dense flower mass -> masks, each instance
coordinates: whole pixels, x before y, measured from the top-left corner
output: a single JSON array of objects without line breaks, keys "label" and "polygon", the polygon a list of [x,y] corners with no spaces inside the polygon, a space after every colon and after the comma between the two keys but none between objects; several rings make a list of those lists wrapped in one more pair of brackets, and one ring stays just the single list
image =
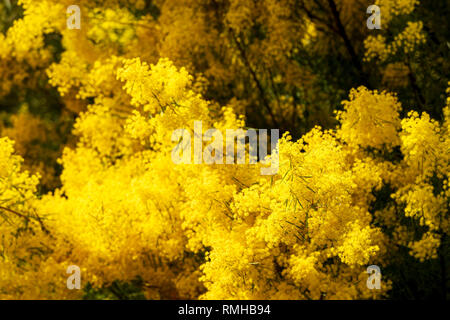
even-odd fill
[{"label": "dense flower mass", "polygon": [[[81,11],[81,29],[68,29],[66,8],[73,4],[67,0],[18,1],[0,3],[0,275],[0,299],[108,299],[144,297],[148,299],[355,299],[416,298],[420,295],[448,297],[448,276],[450,224],[450,92],[448,51],[441,44],[450,30],[433,24],[431,8],[416,0],[379,0],[384,28],[369,34],[365,29],[365,1],[229,0],[139,0],[77,1]],[[227,129],[278,128],[283,134],[269,156],[253,164],[175,164],[173,132],[181,128],[192,134],[198,121],[202,122],[201,134],[207,137],[209,128],[225,133]],[[83,290],[70,290],[67,285],[67,267],[80,266]],[[383,276],[380,290],[367,285],[369,265],[379,266]],[[260,169],[272,161],[279,167],[275,175],[261,175]],[[199,140],[202,151],[211,141]],[[248,158],[251,151],[248,142],[244,150]],[[417,9],[424,15],[417,20]]]}]

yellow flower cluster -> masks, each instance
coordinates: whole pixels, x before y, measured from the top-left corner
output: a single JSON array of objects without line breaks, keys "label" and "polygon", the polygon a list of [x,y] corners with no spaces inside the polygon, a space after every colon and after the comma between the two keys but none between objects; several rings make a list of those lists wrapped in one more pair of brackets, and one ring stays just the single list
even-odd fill
[{"label": "yellow flower cluster", "polygon": [[48,124],[30,113],[27,105],[23,105],[18,114],[11,116],[10,120],[13,127],[0,128],[0,135],[8,137],[15,141],[15,149],[18,154],[22,155],[25,159],[23,166],[27,171],[39,173],[41,177],[40,181],[41,185],[48,187],[56,187],[58,182],[56,182],[54,168],[49,164],[48,158],[57,158],[57,151],[44,145],[36,144],[36,141],[44,141],[49,145],[56,138],[48,128]]},{"label": "yellow flower cluster", "polygon": [[[279,170],[275,176],[261,176],[259,168],[265,163],[232,165],[174,164],[170,155],[176,144],[171,138],[173,131],[180,128],[194,132],[194,121],[203,121],[202,134],[211,127],[220,130],[245,128],[244,112],[263,96],[278,122],[301,115],[305,109],[293,92],[297,83],[310,78],[291,57],[300,38],[311,47],[319,34],[311,21],[284,18],[292,13],[293,1],[230,1],[229,5],[208,12],[203,1],[181,0],[158,1],[162,14],[157,22],[148,16],[137,18],[127,9],[119,9],[124,2],[137,11],[145,8],[146,2],[139,0],[105,2],[114,9],[97,8],[98,3],[79,1],[90,27],[79,30],[65,30],[63,13],[68,1],[22,1],[26,16],[0,37],[0,74],[8,79],[0,86],[2,95],[27,76],[26,63],[44,69],[51,83],[65,99],[81,100],[73,130],[77,142],[66,147],[59,162],[62,166],[61,187],[41,197],[36,196],[38,178],[21,169],[22,159],[14,154],[12,140],[0,137],[0,223],[0,298],[80,298],[82,293],[66,289],[66,270],[69,265],[80,265],[83,281],[97,288],[107,287],[115,281],[142,280],[142,289],[148,299],[335,299],[382,298],[392,286],[384,277],[381,290],[368,290],[366,265],[387,266],[399,248],[409,248],[412,256],[420,260],[436,259],[443,238],[450,235],[450,219],[448,215],[450,158],[450,97],[447,101],[442,124],[426,114],[411,113],[400,120],[401,105],[394,94],[359,87],[352,90],[337,115],[338,126],[330,131],[316,127],[294,142],[289,132],[283,135],[274,151],[279,155]],[[367,40],[368,60],[378,56],[384,61],[397,52],[409,53],[413,47],[423,42],[421,22],[411,23],[388,45],[383,35]],[[64,50],[60,61],[50,64],[43,41],[45,35],[55,30],[61,33]],[[411,13],[418,1],[378,1],[389,22],[397,15]],[[236,97],[221,104],[208,100],[205,91],[219,92],[228,86]],[[41,124],[22,114],[12,120],[18,128],[29,120],[30,129],[41,128]],[[373,207],[378,193],[385,190],[387,185],[390,190],[384,207]],[[24,137],[17,136],[18,152],[29,142],[29,131]],[[352,1],[341,1],[347,16],[351,16]],[[257,38],[251,32],[265,25],[265,36]],[[386,159],[395,150],[399,159]],[[261,93],[261,82],[271,88]],[[195,76],[188,72],[194,69],[203,71]],[[24,63],[5,68],[11,61]],[[206,85],[212,77],[215,83]]]},{"label": "yellow flower cluster", "polygon": [[387,44],[383,35],[370,36],[365,40],[366,54],[365,60],[370,61],[377,57],[383,62],[400,51],[406,54],[412,53],[416,47],[425,43],[426,40],[423,31],[423,22],[413,22],[409,21],[403,31],[397,35],[391,43]]},{"label": "yellow flower cluster", "polygon": [[[402,31],[395,35],[392,41],[387,43],[385,35],[381,34],[368,36],[364,41],[365,51],[366,49],[364,61],[369,61],[376,60],[380,62],[385,62],[386,60],[400,52],[406,55],[410,54],[419,46],[427,42],[423,30],[423,23],[420,21],[408,21],[407,24]],[[381,29],[389,29],[389,23],[397,16],[410,14],[419,2],[418,0],[380,0],[375,3],[380,6],[383,28]]]},{"label": "yellow flower cluster", "polygon": [[[75,149],[66,149],[61,160],[64,170],[61,178],[63,187],[39,200],[32,201],[40,214],[46,216],[45,227],[54,238],[45,242],[51,249],[41,267],[33,271],[61,274],[64,266],[75,264],[81,266],[84,278],[96,287],[106,286],[116,280],[130,281],[138,277],[144,280],[146,297],[150,298],[257,299],[345,299],[379,297],[389,291],[390,283],[385,281],[382,290],[370,291],[365,285],[365,265],[382,264],[390,256],[390,237],[372,223],[371,203],[374,199],[373,191],[381,188],[384,180],[396,186],[395,201],[407,205],[403,213],[387,208],[376,213],[376,220],[389,227],[395,227],[402,214],[427,228],[421,240],[415,242],[413,230],[396,228],[400,236],[411,249],[411,254],[420,259],[435,258],[440,232],[448,229],[449,222],[443,211],[449,195],[447,179],[443,192],[435,196],[429,178],[449,179],[448,130],[424,114],[420,117],[414,112],[400,122],[398,115],[399,105],[395,97],[385,92],[370,91],[363,87],[353,90],[338,117],[341,124],[336,131],[326,131],[316,128],[294,143],[287,133],[278,143],[279,173],[272,177],[261,177],[256,165],[175,165],[171,160],[171,131],[182,126],[192,131],[194,120],[202,120],[206,125],[220,129],[243,127],[244,122],[227,107],[218,114],[211,109],[212,105],[193,91],[192,79],[184,69],[177,69],[165,58],[153,66],[131,58],[115,71],[123,84],[123,93],[129,92],[136,110],[126,116],[117,115],[112,106],[114,100],[100,96],[77,120],[74,132],[80,139]],[[17,175],[19,159],[13,158],[11,141],[2,139],[1,168],[2,177],[16,177],[4,187],[11,191],[11,184],[25,184],[27,198],[32,198],[37,181],[25,174]],[[405,157],[399,164],[382,161],[372,152],[399,145]],[[3,193],[7,199],[26,199],[16,194]],[[69,294],[60,286],[53,294],[63,296]],[[39,297],[50,297],[42,291],[32,293]],[[1,288],[12,295],[10,284]],[[28,211],[27,207],[17,205],[14,209]],[[22,286],[33,285],[24,278]]]},{"label": "yellow flower cluster", "polygon": [[388,24],[395,16],[404,15],[410,14],[415,8],[419,4],[419,0],[378,0],[374,3],[379,6],[380,6],[383,22]]},{"label": "yellow flower cluster", "polygon": [[425,37],[423,31],[423,24],[421,21],[417,22],[413,22],[409,21],[407,25],[403,31],[395,37],[393,42],[389,51],[393,54],[399,50],[403,50],[404,54],[412,53],[415,48],[420,45],[425,43]]},{"label": "yellow flower cluster", "polygon": [[385,145],[389,147],[395,146],[399,144],[398,131],[400,127],[399,113],[401,106],[394,95],[384,92],[370,91],[363,87],[350,90],[350,101],[343,101],[344,111],[337,112],[337,117],[341,122],[340,138],[350,145],[358,145],[362,147],[370,147],[379,148]]},{"label": "yellow flower cluster", "polygon": [[37,213],[37,199],[35,195],[39,177],[21,170],[22,158],[13,154],[13,142],[7,138],[0,138],[0,233],[1,237],[0,250],[0,299],[33,299],[45,297],[58,298],[74,298],[78,296],[72,292],[65,290],[65,261],[61,259],[65,251],[61,251],[50,256],[54,248],[52,240],[45,225],[45,217]]},{"label": "yellow flower cluster", "polygon": [[64,17],[59,13],[64,11],[64,7],[60,4],[53,3],[53,1],[37,1],[23,0],[18,2],[24,7],[24,15],[23,19],[15,20],[13,24],[7,31],[5,35],[0,32],[0,77],[2,80],[0,86],[0,96],[8,94],[14,85],[19,85],[25,82],[32,82],[40,73],[34,74],[32,78],[27,77],[29,68],[38,68],[47,66],[51,57],[51,53],[48,49],[44,47],[44,35],[53,32],[64,23]]},{"label": "yellow flower cluster", "polygon": [[90,11],[89,12],[88,18],[92,25],[87,33],[87,37],[95,43],[100,45],[106,43],[109,47],[112,43],[116,43],[121,46],[127,45],[131,40],[135,38],[135,28],[133,27],[136,22],[133,15],[126,9],[116,9],[108,8],[104,11],[103,8],[96,8]]},{"label": "yellow flower cluster", "polygon": [[14,208],[21,211],[26,208],[26,201],[34,198],[34,194],[36,191],[36,186],[38,182],[38,176],[29,176],[28,172],[21,172],[21,165],[23,160],[20,157],[13,155],[13,142],[7,138],[1,138],[0,143],[0,188],[1,192],[0,199],[0,203],[3,207],[10,208]]}]

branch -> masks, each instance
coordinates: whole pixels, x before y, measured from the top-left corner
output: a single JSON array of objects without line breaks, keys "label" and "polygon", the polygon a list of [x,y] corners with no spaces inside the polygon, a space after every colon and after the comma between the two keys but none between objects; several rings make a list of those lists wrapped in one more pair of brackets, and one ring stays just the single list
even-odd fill
[{"label": "branch", "polygon": [[[0,210],[2,210],[13,214],[27,221],[31,221],[30,217],[27,216],[23,214],[8,208],[0,206]],[[46,228],[39,216],[34,217],[34,219],[40,224],[41,230],[48,234],[50,234],[49,230]]]},{"label": "branch", "polygon": [[238,49],[240,53],[244,63],[249,70],[250,73],[257,87],[260,92],[263,103],[272,119],[273,123],[276,127],[280,127],[274,115],[270,106],[270,104],[266,97],[265,92],[260,82],[257,77],[256,73],[252,68],[248,59],[245,51],[240,45],[236,37],[236,36],[231,28],[229,28],[229,30]]},{"label": "branch", "polygon": [[[304,1],[300,1],[302,2],[297,6],[302,10],[303,10],[311,21],[315,21],[326,26],[332,31],[338,34],[339,34],[339,32],[335,27],[334,25],[329,23],[327,20],[320,17],[316,15],[310,10],[308,9],[304,3]],[[317,4],[322,8],[323,8],[318,2]]]},{"label": "branch", "polygon": [[334,1],[335,0],[328,0],[329,6],[331,10],[333,16],[338,30],[338,34],[340,35],[344,42],[346,48],[351,58],[353,64],[359,72],[363,84],[367,84],[366,76],[362,70],[362,66],[353,46],[347,34],[344,26],[341,21],[339,12]]},{"label": "branch", "polygon": [[412,67],[408,58],[408,62],[406,63],[409,71],[408,77],[410,81],[411,85],[412,88],[416,97],[416,98],[421,106],[424,106],[425,103],[425,99],[423,95],[419,86],[418,86],[416,78],[413,72]]}]

